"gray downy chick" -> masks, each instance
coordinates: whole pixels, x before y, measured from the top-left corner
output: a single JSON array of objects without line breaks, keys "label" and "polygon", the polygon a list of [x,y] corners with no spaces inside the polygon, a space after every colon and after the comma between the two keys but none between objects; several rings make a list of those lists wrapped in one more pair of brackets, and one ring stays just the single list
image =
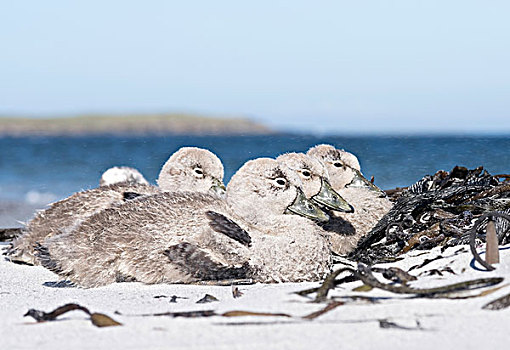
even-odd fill
[{"label": "gray downy chick", "polygon": [[302,183],[303,191],[307,199],[314,201],[315,203],[328,209],[343,212],[354,212],[353,207],[334,190],[331,185],[329,179],[329,175],[324,165],[317,159],[302,153],[292,153],[281,154],[276,160],[293,170],[299,177]]},{"label": "gray downy chick", "polygon": [[[76,193],[67,198],[51,204],[48,208],[37,213],[24,229],[24,233],[12,243],[12,247],[6,253],[8,259],[12,261],[30,264],[39,264],[34,257],[34,249],[36,242],[43,243],[45,239],[69,232],[81,222],[99,211],[109,208],[115,208],[127,201],[136,199],[141,196],[153,195],[163,191],[171,192],[180,191],[206,192],[224,188],[222,181],[223,177],[223,166],[218,157],[208,150],[191,147],[183,147],[174,153],[163,166],[158,179],[160,188],[142,183],[121,182],[103,186],[93,189]],[[111,180],[111,176],[107,176],[107,180]],[[118,179],[124,179],[121,175]]]},{"label": "gray downy chick", "polygon": [[[350,249],[350,244],[344,237],[352,234],[356,231],[353,225],[340,217],[336,216],[336,212],[353,213],[355,209],[346,201],[333,189],[329,183],[329,176],[325,166],[322,162],[315,158],[301,153],[288,153],[279,156],[276,160],[287,166],[296,172],[300,178],[303,184],[303,189],[307,198],[312,200],[329,212],[330,219],[328,222],[318,223],[324,231],[324,234],[328,236],[334,247],[335,252],[344,249]],[[346,243],[347,247],[341,246]],[[331,225],[335,228],[331,230]]]},{"label": "gray downy chick", "polygon": [[149,185],[149,183],[140,172],[136,169],[131,167],[123,166],[114,166],[114,167],[107,169],[102,175],[100,179],[99,186],[105,186],[113,184],[121,183],[138,184]]},{"label": "gray downy chick", "polygon": [[221,160],[213,153],[205,149],[193,147],[183,147],[171,155],[167,162],[163,166],[158,177],[157,182],[160,188],[165,191],[169,192],[188,191],[204,193],[211,191],[221,195],[225,195],[225,187],[223,183],[224,169]]},{"label": "gray downy chick", "polygon": [[260,272],[256,277],[257,282],[286,282],[315,281],[323,279],[330,271],[332,264],[330,243],[328,238],[316,222],[327,222],[330,218],[325,214],[312,202],[307,200],[303,192],[300,178],[289,168],[273,159],[265,158],[260,158],[248,162],[232,177],[227,187],[227,200],[233,210],[253,227],[264,234],[253,234],[253,247],[250,260],[251,265],[257,267]]},{"label": "gray downy chick", "polygon": [[380,189],[365,178],[361,173],[358,159],[352,154],[329,145],[318,145],[308,150],[307,155],[314,157],[321,161],[327,169],[332,187],[347,201],[354,207],[354,213],[328,212],[332,218],[329,223],[323,226],[327,231],[331,232],[332,252],[341,255],[347,254],[355,248],[359,240],[371,230],[377,223],[391,208],[393,204]]},{"label": "gray downy chick", "polygon": [[[94,287],[121,281],[137,281],[149,284],[156,283],[193,283],[199,281],[238,278],[251,278],[259,282],[318,280],[328,272],[331,266],[329,243],[326,238],[314,232],[316,225],[310,220],[292,213],[299,212],[319,220],[326,220],[327,216],[311,203],[307,203],[299,188],[299,180],[290,170],[269,159],[259,159],[246,163],[233,177],[227,189],[226,199],[210,194],[188,193],[162,193],[125,203],[114,210],[108,209],[94,215],[84,222],[71,233],[47,240],[44,245],[38,248],[38,256],[44,266],[82,287]],[[308,254],[311,248],[314,252],[313,256]]]}]

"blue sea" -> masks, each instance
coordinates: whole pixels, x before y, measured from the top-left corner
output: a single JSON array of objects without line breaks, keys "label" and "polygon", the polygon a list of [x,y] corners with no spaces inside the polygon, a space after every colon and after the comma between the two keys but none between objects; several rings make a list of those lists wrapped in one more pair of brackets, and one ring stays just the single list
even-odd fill
[{"label": "blue sea", "polygon": [[114,165],[127,165],[139,169],[150,182],[154,183],[163,164],[172,152],[183,146],[195,146],[209,149],[220,157],[225,167],[225,183],[246,160],[259,157],[274,157],[282,153],[291,151],[304,152],[313,145],[327,143],[354,153],[359,158],[363,173],[369,178],[374,175],[376,185],[384,189],[408,186],[427,174],[432,174],[441,169],[448,170],[458,165],[474,168],[482,165],[492,174],[510,174],[510,136],[355,136],[329,136],[291,135],[282,134],[258,136],[96,136],[62,137],[0,137],[0,225],[12,225],[12,219],[23,220],[28,213],[5,213],[10,210],[15,212],[21,203],[34,207],[42,207],[49,202],[63,198],[77,191],[96,187],[103,171]]}]

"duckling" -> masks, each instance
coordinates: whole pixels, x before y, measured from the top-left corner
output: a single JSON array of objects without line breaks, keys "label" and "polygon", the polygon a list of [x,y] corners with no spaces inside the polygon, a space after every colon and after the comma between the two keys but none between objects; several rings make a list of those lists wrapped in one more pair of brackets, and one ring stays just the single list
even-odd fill
[{"label": "duckling", "polygon": [[[191,147],[183,147],[174,153],[163,166],[158,179],[159,188],[147,184],[126,182],[104,185],[97,188],[76,193],[67,198],[52,204],[45,210],[38,212],[25,228],[23,234],[13,242],[11,247],[6,254],[11,261],[29,264],[38,264],[34,256],[34,248],[36,241],[41,243],[47,238],[69,232],[78,224],[95,213],[110,207],[115,207],[127,201],[142,196],[153,195],[163,191],[171,192],[182,191],[206,192],[212,189],[217,192],[223,190],[223,166],[218,157],[208,150]],[[111,176],[106,176],[107,182]],[[101,178],[104,180],[106,172]]]},{"label": "duckling", "polygon": [[282,163],[297,173],[303,185],[303,191],[307,199],[314,201],[317,204],[325,207],[329,209],[344,212],[353,212],[354,208],[341,197],[331,186],[329,182],[329,176],[325,167],[320,161],[315,158],[309,156],[302,153],[295,153],[293,152],[280,155],[275,159]]},{"label": "duckling", "polygon": [[321,280],[330,272],[332,261],[329,239],[317,224],[329,221],[329,216],[321,211],[313,202],[307,200],[302,190],[301,181],[294,171],[273,159],[261,158],[246,163],[231,179],[227,187],[227,200],[233,210],[253,227],[264,234],[253,234],[253,247],[251,251],[250,264],[260,272],[254,276],[255,281],[264,282],[293,282]]},{"label": "duckling", "polygon": [[193,283],[198,281],[237,278],[251,278],[257,282],[274,282],[316,280],[323,278],[331,268],[331,259],[328,239],[317,232],[317,225],[306,217],[318,220],[328,220],[327,216],[304,197],[299,178],[289,169],[271,159],[263,158],[246,162],[232,178],[227,188],[226,199],[212,194],[196,193],[162,193],[128,202],[114,209],[106,209],[88,218],[71,233],[48,239],[38,250],[38,257],[44,266],[82,287],[94,287],[121,281],[137,281],[149,284],[158,283]]},{"label": "duckling", "polygon": [[352,181],[352,171],[346,171],[346,167],[357,170],[361,173],[360,163],[355,155],[342,149],[337,149],[331,145],[322,144],[313,147],[308,150],[306,154],[312,157],[314,157],[323,162],[327,169],[333,189],[342,189]]},{"label": "duckling", "polygon": [[308,152],[312,153],[317,152],[323,154],[326,159],[331,162],[335,162],[336,160],[340,159],[342,163],[348,166],[361,172],[361,167],[358,158],[353,154],[343,149],[338,149],[331,145],[321,144],[310,148]]},{"label": "duckling", "polygon": [[213,153],[208,150],[194,147],[183,147],[173,154],[163,166],[158,177],[157,182],[160,188],[167,192],[184,191],[190,191],[204,193],[211,191],[223,196],[225,192],[225,187],[223,183],[224,169],[221,160]]},{"label": "duckling", "polygon": [[308,150],[307,155],[314,157],[322,161],[328,171],[333,189],[337,192],[354,207],[354,212],[350,213],[329,212],[331,219],[327,224],[323,225],[324,229],[331,233],[330,238],[333,252],[340,255],[346,255],[356,248],[358,241],[367,234],[392,207],[392,203],[381,190],[369,181],[361,174],[358,160],[352,153],[337,149],[330,145],[318,145]]},{"label": "duckling", "polygon": [[140,172],[136,169],[131,167],[123,166],[116,166],[106,170],[102,175],[100,179],[99,186],[105,186],[118,183],[127,183],[148,185],[148,182]]}]

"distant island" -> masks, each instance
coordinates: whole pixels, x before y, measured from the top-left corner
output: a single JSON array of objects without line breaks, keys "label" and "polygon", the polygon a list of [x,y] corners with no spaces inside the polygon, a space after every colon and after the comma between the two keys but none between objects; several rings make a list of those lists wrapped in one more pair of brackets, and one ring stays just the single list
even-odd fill
[{"label": "distant island", "polygon": [[152,135],[171,134],[186,134],[209,135],[269,134],[274,132],[267,127],[245,118],[227,118],[209,117],[186,114],[134,114],[132,115],[84,115],[69,117],[39,118],[17,117],[0,117],[0,136],[19,136],[42,135],[54,136],[73,135],[106,134]]}]

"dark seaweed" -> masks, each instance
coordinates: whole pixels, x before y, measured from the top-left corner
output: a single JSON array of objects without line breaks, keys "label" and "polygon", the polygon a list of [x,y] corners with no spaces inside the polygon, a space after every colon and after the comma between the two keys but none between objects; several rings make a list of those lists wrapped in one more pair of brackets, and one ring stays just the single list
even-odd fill
[{"label": "dark seaweed", "polygon": [[402,284],[406,284],[410,281],[418,280],[415,276],[411,275],[408,273],[399,268],[395,267],[392,267],[388,268],[373,268],[372,271],[376,272],[381,273],[383,277],[396,283]]},{"label": "dark seaweed", "polygon": [[476,261],[486,268],[486,269],[490,271],[495,269],[494,267],[481,258],[476,250],[475,241],[476,237],[477,229],[483,222],[492,217],[496,217],[503,218],[510,222],[510,216],[506,213],[490,212],[483,215],[479,218],[474,226],[470,231],[470,248],[473,255]]},{"label": "dark seaweed", "polygon": [[239,289],[237,286],[232,286],[232,294],[233,298],[238,298],[242,296],[243,294]]},{"label": "dark seaweed", "polygon": [[414,294],[421,297],[432,297],[430,298],[444,297],[448,298],[450,293],[453,293],[486,287],[501,283],[504,279],[499,277],[493,278],[484,278],[462,282],[444,286],[433,288],[415,288],[404,285],[400,286],[382,283],[374,277],[369,266],[360,263],[356,273],[363,282],[364,283],[373,287],[399,294]]},{"label": "dark seaweed", "polygon": [[[350,275],[338,280],[335,279],[333,282],[334,287],[335,287],[342,284],[359,280],[359,278],[354,275]],[[310,294],[318,292],[321,287],[317,287],[315,288],[311,288],[293,293],[302,296],[306,296]],[[352,272],[355,271],[352,269],[348,269]]]},{"label": "dark seaweed", "polygon": [[66,304],[66,305],[59,307],[51,312],[47,313],[43,311],[32,309],[28,310],[24,317],[29,316],[34,318],[38,322],[49,321],[54,321],[57,317],[70,311],[76,310],[80,310],[84,312],[89,315],[92,315],[88,309],[77,304]]},{"label": "dark seaweed", "polygon": [[77,304],[71,303],[62,306],[48,313],[39,310],[33,309],[28,310],[24,317],[29,316],[33,318],[38,322],[53,321],[59,316],[66,313],[71,311],[78,310],[82,311],[89,315],[92,322],[95,326],[100,327],[117,326],[122,324],[103,314],[99,313],[91,313],[87,308]]},{"label": "dark seaweed", "polygon": [[209,294],[206,294],[205,296],[197,301],[195,302],[198,304],[208,303],[212,302],[219,301],[217,298]]},{"label": "dark seaweed", "polygon": [[303,319],[312,320],[340,306],[345,304],[345,302],[341,301],[335,301],[328,303],[326,307],[320,310],[307,315],[302,317]]},{"label": "dark seaweed", "polygon": [[326,300],[329,290],[333,289],[336,287],[335,280],[338,275],[343,272],[349,272],[353,273],[356,271],[350,268],[343,268],[335,271],[328,275],[322,285],[317,289],[316,294],[315,302],[321,302],[325,300]]},{"label": "dark seaweed", "polygon": [[[490,212],[510,214],[510,184],[498,180],[502,176],[492,176],[481,167],[469,170],[466,168],[457,166],[449,172],[439,171],[433,175],[428,175],[406,189],[391,192],[395,201],[393,208],[375,225],[369,233],[360,240],[355,250],[349,255],[349,259],[370,264],[391,260],[412,249],[421,249],[428,250],[436,246],[448,247],[469,242],[469,235],[477,219]],[[510,243],[510,223],[501,216],[496,218],[495,223],[500,244]],[[484,230],[487,222],[486,218],[476,228],[476,236],[484,241]]]},{"label": "dark seaweed", "polygon": [[419,321],[416,321],[416,327],[407,327],[399,325],[386,319],[381,319],[380,318],[379,323],[380,328],[386,328],[384,329],[393,328],[405,330],[423,330],[423,329],[420,324]]},{"label": "dark seaweed", "polygon": [[497,310],[504,309],[510,306],[510,294],[507,294],[507,295],[492,301],[482,307],[482,309],[493,310]]},{"label": "dark seaweed", "polygon": [[213,310],[200,310],[198,311],[174,312],[168,312],[149,314],[143,314],[138,316],[150,317],[155,316],[159,316],[180,317],[189,318],[210,317],[215,316],[217,315],[215,311]]},{"label": "dark seaweed", "polygon": [[22,234],[24,229],[20,228],[1,228],[0,231],[0,241],[10,241],[16,238]]}]

